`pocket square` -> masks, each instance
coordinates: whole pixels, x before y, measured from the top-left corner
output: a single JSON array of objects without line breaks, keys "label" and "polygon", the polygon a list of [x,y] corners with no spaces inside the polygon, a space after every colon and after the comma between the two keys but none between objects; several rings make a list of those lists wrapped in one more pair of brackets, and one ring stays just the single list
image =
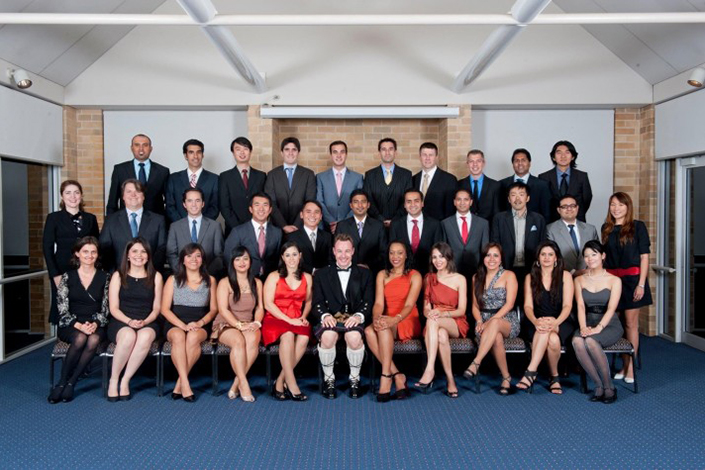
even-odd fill
[{"label": "pocket square", "polygon": [[536,226],[534,225],[533,224],[530,230],[531,232],[536,231],[538,230]]}]

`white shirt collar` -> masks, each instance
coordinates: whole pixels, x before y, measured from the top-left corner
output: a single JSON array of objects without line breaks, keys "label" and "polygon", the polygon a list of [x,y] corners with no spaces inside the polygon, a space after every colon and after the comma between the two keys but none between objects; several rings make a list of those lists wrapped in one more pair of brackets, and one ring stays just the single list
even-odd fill
[{"label": "white shirt collar", "polygon": [[514,181],[518,181],[516,180],[521,179],[526,183],[524,184],[528,183],[528,181],[530,176],[530,172],[521,177],[515,173],[514,176]]},{"label": "white shirt collar", "polygon": [[456,212],[456,218],[458,221],[462,221],[461,217],[465,217],[467,221],[469,221],[471,217],[471,213],[469,210],[465,215],[461,215],[457,210]]},{"label": "white shirt collar", "polygon": [[312,230],[305,226],[303,227],[309,239],[310,239],[312,233],[318,234],[317,233],[317,229]]},{"label": "white shirt collar", "polygon": [[423,223],[423,213],[421,213],[418,217],[414,218],[409,214],[407,214],[407,222],[408,224],[412,224],[413,222],[413,220],[417,220],[419,223]]},{"label": "white shirt collar", "polygon": [[260,226],[264,227],[265,233],[267,230],[267,222],[265,222],[262,224],[261,225],[253,219],[251,219],[251,222],[257,234],[259,233],[259,228]]},{"label": "white shirt collar", "polygon": [[203,166],[196,171],[197,172],[193,172],[189,169],[191,168],[187,168],[187,174],[190,181],[191,176],[195,173],[197,181],[203,170]]},{"label": "white shirt collar", "polygon": [[423,176],[424,174],[428,174],[429,178],[429,180],[432,179],[435,174],[435,173],[438,168],[439,167],[435,166],[434,167],[428,170],[422,170],[422,184],[423,182]]},{"label": "white shirt collar", "polygon": [[189,215],[187,216],[189,221],[189,225],[192,225],[194,220],[195,221],[196,221],[198,225],[200,225],[202,221],[203,217],[202,213],[201,215],[195,218],[194,218]]},{"label": "white shirt collar", "polygon": [[362,222],[364,226],[365,223],[367,218],[367,215],[365,215],[365,217],[361,220],[359,220],[355,215],[354,217],[356,227],[360,222]]}]

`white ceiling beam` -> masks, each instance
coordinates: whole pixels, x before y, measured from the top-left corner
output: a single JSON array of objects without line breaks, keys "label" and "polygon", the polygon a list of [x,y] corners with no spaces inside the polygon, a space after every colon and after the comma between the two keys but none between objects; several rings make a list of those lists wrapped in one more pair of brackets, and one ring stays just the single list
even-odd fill
[{"label": "white ceiling beam", "polygon": [[329,106],[312,106],[308,107],[286,106],[276,106],[272,107],[261,107],[259,116],[263,118],[280,119],[306,118],[315,119],[362,119],[366,118],[379,119],[428,119],[455,118],[459,116],[459,108],[443,106],[345,106],[341,107]]}]

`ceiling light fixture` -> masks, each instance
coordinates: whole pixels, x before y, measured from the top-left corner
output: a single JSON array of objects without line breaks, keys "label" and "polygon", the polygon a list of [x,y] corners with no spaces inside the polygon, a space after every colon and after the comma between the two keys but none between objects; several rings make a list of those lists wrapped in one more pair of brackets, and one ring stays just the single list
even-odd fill
[{"label": "ceiling light fixture", "polygon": [[7,74],[11,80],[18,88],[22,89],[26,89],[31,87],[33,83],[28,74],[26,70],[20,69],[8,69]]},{"label": "ceiling light fixture", "polygon": [[702,87],[705,80],[705,68],[698,67],[693,70],[687,83],[692,86],[698,88]]}]

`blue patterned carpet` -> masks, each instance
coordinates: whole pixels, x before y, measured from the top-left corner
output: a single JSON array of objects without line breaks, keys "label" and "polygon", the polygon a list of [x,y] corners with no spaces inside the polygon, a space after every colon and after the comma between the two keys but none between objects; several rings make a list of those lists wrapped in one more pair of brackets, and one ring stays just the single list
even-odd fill
[{"label": "blue patterned carpet", "polygon": [[[351,400],[343,392],[332,402],[319,396],[315,379],[306,380],[304,390],[311,396],[307,403],[277,402],[264,393],[265,381],[260,374],[253,379],[258,402],[251,404],[211,396],[207,363],[196,371],[197,403],[174,402],[167,396],[157,399],[149,364],[134,381],[132,402],[108,403],[101,396],[99,370],[79,383],[73,403],[50,405],[46,402],[49,348],[44,348],[0,367],[0,467],[5,468],[204,468],[401,469],[424,468],[705,468],[705,416],[702,392],[705,388],[705,353],[656,338],[644,338],[639,394],[634,394],[619,382],[619,400],[613,405],[589,403],[579,391],[577,374],[564,382],[565,394],[561,397],[549,395],[544,375],[532,396],[521,393],[504,398],[496,394],[500,376],[489,369],[480,395],[473,394],[461,380],[461,398],[452,401],[441,393],[446,384],[442,381],[429,396],[414,394],[411,399],[378,405],[369,393],[359,400]],[[221,390],[226,390],[232,376],[224,359]],[[511,358],[516,364],[515,379],[525,365],[520,358]],[[173,384],[173,373],[167,373],[166,393]],[[311,378],[316,371],[309,365]],[[256,374],[264,369],[258,364]]]}]

